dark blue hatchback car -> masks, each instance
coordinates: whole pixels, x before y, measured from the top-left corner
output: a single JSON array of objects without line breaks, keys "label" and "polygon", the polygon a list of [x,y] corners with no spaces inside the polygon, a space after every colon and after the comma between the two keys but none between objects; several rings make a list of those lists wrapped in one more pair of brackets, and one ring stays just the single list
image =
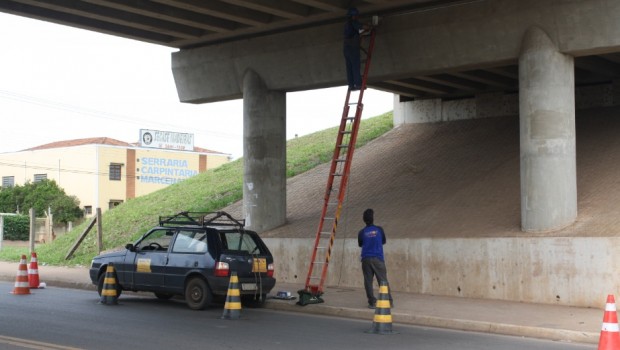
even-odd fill
[{"label": "dark blue hatchback car", "polygon": [[258,306],[265,302],[265,297],[275,285],[273,256],[256,232],[244,229],[244,221],[235,219],[225,212],[182,212],[172,216],[160,217],[159,226],[153,228],[133,244],[128,244],[123,251],[108,253],[97,256],[92,261],[89,273],[92,283],[97,285],[99,294],[102,292],[107,265],[113,263],[117,277],[117,295],[124,291],[144,291],[153,292],[157,298],[168,299],[176,295],[184,296],[186,303],[191,309],[200,310],[206,308],[213,300],[214,296],[227,296],[231,271],[236,273],[239,279],[240,294],[243,303]]}]

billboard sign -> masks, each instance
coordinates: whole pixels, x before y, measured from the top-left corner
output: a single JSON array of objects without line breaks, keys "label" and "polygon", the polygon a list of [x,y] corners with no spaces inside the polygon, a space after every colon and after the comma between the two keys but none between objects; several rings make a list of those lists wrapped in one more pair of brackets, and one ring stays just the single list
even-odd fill
[{"label": "billboard sign", "polygon": [[190,151],[194,151],[194,134],[165,131],[161,131],[148,129],[140,129],[140,146],[142,147]]}]

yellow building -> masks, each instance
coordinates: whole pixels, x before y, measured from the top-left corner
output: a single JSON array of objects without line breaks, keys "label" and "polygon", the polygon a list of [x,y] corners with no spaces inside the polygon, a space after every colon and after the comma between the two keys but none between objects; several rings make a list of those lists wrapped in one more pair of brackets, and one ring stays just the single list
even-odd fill
[{"label": "yellow building", "polygon": [[150,193],[231,161],[230,155],[196,147],[184,140],[180,144],[172,142],[170,136],[191,135],[145,130],[141,130],[141,143],[132,144],[105,137],[61,141],[43,145],[17,152],[7,153],[0,153],[0,175],[2,179],[2,187],[21,185],[46,179],[54,180],[68,194],[78,198],[86,216],[92,215],[97,207],[104,211],[130,199]]}]

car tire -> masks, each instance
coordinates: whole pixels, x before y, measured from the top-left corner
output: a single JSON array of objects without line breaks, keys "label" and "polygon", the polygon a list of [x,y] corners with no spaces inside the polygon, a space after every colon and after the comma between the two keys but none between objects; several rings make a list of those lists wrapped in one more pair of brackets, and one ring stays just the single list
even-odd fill
[{"label": "car tire", "polygon": [[210,305],[213,299],[213,295],[205,280],[199,277],[194,277],[189,280],[186,285],[185,290],[185,300],[189,308],[196,310],[201,310],[205,309],[209,305]]},{"label": "car tire", "polygon": [[[102,272],[99,276],[98,280],[97,289],[99,296],[101,296],[102,291],[104,287],[106,273],[104,272]],[[118,284],[118,280],[116,284],[117,298],[120,297],[122,290],[121,286]]]}]

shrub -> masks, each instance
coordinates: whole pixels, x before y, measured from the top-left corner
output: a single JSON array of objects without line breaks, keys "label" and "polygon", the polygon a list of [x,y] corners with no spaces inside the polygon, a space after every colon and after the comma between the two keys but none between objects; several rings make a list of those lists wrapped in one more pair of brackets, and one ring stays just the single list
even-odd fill
[{"label": "shrub", "polygon": [[18,215],[14,216],[4,216],[4,239],[9,240],[20,240],[25,241],[29,240],[30,227],[30,223],[29,216],[25,215]]}]

